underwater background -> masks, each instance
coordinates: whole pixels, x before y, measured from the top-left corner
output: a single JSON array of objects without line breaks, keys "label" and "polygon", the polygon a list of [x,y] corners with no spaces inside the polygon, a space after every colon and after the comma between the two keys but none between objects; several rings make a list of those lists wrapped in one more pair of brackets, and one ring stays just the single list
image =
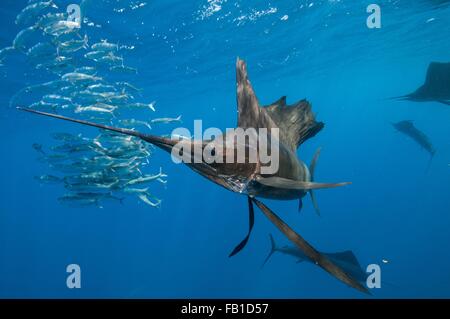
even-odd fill
[{"label": "underwater background", "polygon": [[[139,110],[141,118],[172,117],[182,116],[182,126],[192,130],[194,121],[201,118],[204,127],[233,128],[236,124],[235,62],[238,56],[247,62],[250,79],[261,104],[266,105],[286,94],[289,104],[307,97],[325,128],[299,148],[298,155],[308,164],[316,149],[322,147],[315,180],[322,182],[352,181],[348,187],[316,191],[322,216],[317,216],[309,199],[305,199],[302,212],[298,213],[298,201],[263,200],[268,206],[320,251],[352,250],[364,269],[368,264],[379,264],[382,271],[382,288],[371,290],[372,298],[450,298],[450,190],[450,107],[434,102],[393,101],[388,98],[412,92],[423,83],[428,65],[433,61],[448,62],[450,58],[450,7],[444,1],[418,0],[376,1],[245,1],[227,0],[116,1],[88,0],[80,3],[84,20],[79,33],[88,36],[90,45],[103,39],[124,47],[120,54],[131,67],[137,68],[137,74],[119,75],[142,89],[141,100],[156,101],[156,112]],[[57,200],[65,193],[63,186],[42,184],[34,177],[54,173],[31,145],[37,143],[47,149],[56,144],[50,134],[56,132],[80,133],[93,139],[99,130],[18,112],[10,99],[24,87],[57,79],[56,74],[35,69],[23,53],[8,54],[0,67],[0,133],[1,139],[0,194],[0,297],[22,298],[368,298],[363,294],[350,288],[311,263],[297,263],[293,257],[275,253],[265,267],[260,267],[270,250],[269,233],[281,247],[290,243],[257,209],[255,227],[246,248],[232,259],[227,256],[248,230],[247,199],[211,183],[186,167],[172,162],[169,155],[159,150],[152,151],[146,171],[156,174],[162,166],[168,183],[150,183],[151,194],[162,200],[159,208],[150,207],[135,197],[126,197],[123,202],[107,201],[101,206],[68,206]],[[0,48],[8,47],[23,27],[15,23],[16,16],[27,5],[27,1],[2,0],[0,7]],[[430,165],[429,154],[394,129],[390,123],[411,119],[428,136],[437,150]],[[370,30],[366,25],[367,5],[378,3],[382,10],[382,28]],[[67,289],[68,264],[80,264],[82,289]],[[152,126],[151,134],[170,134],[180,123]],[[63,10],[72,1],[54,1]]]}]

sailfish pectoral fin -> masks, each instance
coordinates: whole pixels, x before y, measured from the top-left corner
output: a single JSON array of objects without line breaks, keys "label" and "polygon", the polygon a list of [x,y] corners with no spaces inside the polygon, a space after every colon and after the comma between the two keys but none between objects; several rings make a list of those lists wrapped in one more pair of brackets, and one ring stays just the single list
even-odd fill
[{"label": "sailfish pectoral fin", "polygon": [[265,205],[261,202],[253,198],[251,199],[271,222],[292,242],[310,259],[315,263],[332,275],[346,284],[364,293],[371,294],[366,287],[365,287],[355,279],[344,271],[344,270],[318,251],[307,242],[281,219]]},{"label": "sailfish pectoral fin", "polygon": [[332,188],[339,187],[351,184],[350,182],[336,183],[320,183],[300,181],[292,180],[279,177],[269,177],[265,178],[260,176],[256,178],[256,181],[263,185],[270,186],[276,188],[288,189],[309,191],[310,190],[319,189]]},{"label": "sailfish pectoral fin", "polygon": [[254,210],[253,203],[250,197],[248,197],[249,217],[249,228],[248,233],[244,239],[238,244],[230,254],[229,257],[231,257],[235,255],[243,249],[246,245],[250,237],[250,235],[254,225]]}]

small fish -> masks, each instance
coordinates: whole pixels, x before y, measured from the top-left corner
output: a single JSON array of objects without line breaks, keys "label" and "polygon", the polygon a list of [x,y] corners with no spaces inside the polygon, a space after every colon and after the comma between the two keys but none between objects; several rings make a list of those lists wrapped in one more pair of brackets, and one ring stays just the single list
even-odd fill
[{"label": "small fish", "polygon": [[41,144],[35,143],[33,145],[32,143],[32,148],[43,155],[47,155],[46,154],[43,150],[43,146]]},{"label": "small fish", "polygon": [[150,153],[145,146],[144,146],[140,144],[134,144],[130,145],[127,145],[113,148],[109,148],[103,151],[102,154],[115,158],[129,159],[134,157],[139,158],[146,157],[150,155]]},{"label": "small fish", "polygon": [[26,54],[29,58],[35,58],[50,57],[55,55],[56,54],[55,49],[53,46],[46,42],[39,42],[28,50]]},{"label": "small fish", "polygon": [[102,93],[114,91],[117,89],[115,87],[111,85],[107,85],[99,83],[100,84],[94,84],[87,87],[88,90],[94,92],[98,93]]},{"label": "small fish", "polygon": [[135,92],[140,92],[143,90],[141,89],[140,89],[127,82],[121,81],[123,82],[116,82],[115,84],[118,86],[122,87],[122,90],[129,89]]},{"label": "small fish", "polygon": [[126,103],[128,100],[133,99],[134,99],[134,97],[124,92],[118,94],[115,92],[106,92],[104,93],[100,93],[101,96],[107,100],[113,103]]},{"label": "small fish", "polygon": [[95,67],[85,66],[82,67],[77,68],[73,71],[76,73],[82,73],[91,75],[95,75],[97,71],[98,70]]},{"label": "small fish", "polygon": [[97,60],[105,56],[107,54],[103,51],[90,51],[83,56],[86,58],[92,60]]},{"label": "small fish", "polygon": [[87,74],[82,73],[70,72],[72,73],[67,73],[62,76],[62,80],[70,82],[78,82],[82,81],[83,82],[87,81],[87,82],[91,81],[92,82],[100,81],[103,79],[102,78]]},{"label": "small fish", "polygon": [[137,68],[133,68],[133,67],[126,66],[122,64],[123,65],[114,66],[110,67],[110,71],[122,73],[133,74],[137,74],[138,72]]},{"label": "small fish", "polygon": [[136,179],[131,180],[125,184],[125,186],[132,185],[147,183],[152,181],[157,180],[168,176],[162,172],[162,168],[160,168],[160,172],[158,174],[152,175],[143,176]]},{"label": "small fish", "polygon": [[[86,166],[105,167],[110,166],[114,164],[115,163],[115,159],[109,156],[99,155],[92,157],[85,157],[81,158],[79,164],[82,166]],[[93,142],[89,143],[93,146],[93,150],[97,152],[104,150],[100,144]]]},{"label": "small fish", "polygon": [[77,32],[80,27],[80,25],[77,21],[60,20],[44,28],[44,33],[52,36],[57,37],[67,34]]},{"label": "small fish", "polygon": [[17,16],[15,22],[17,24],[26,24],[33,19],[42,13],[42,11],[49,8],[58,9],[58,8],[54,3],[52,0],[45,2],[39,2],[30,4],[23,9]]},{"label": "small fish", "polygon": [[51,111],[56,112],[57,108],[58,108],[58,104],[52,103],[48,103],[43,101],[39,101],[29,105],[29,108],[34,109]]},{"label": "small fish", "polygon": [[60,56],[56,56],[54,60],[49,61],[36,65],[36,69],[44,69],[58,74],[63,73],[69,69],[72,69],[72,65],[73,59],[70,57]]},{"label": "small fish", "polygon": [[142,149],[146,149],[147,145],[144,144],[139,140],[133,137],[132,139],[126,139],[116,140],[115,143],[120,145],[119,149],[120,148],[127,149],[127,150],[132,151],[138,149],[138,150]]},{"label": "small fish", "polygon": [[111,110],[113,111],[117,109],[118,107],[116,106],[101,102],[98,102],[93,105],[93,106],[105,109]]},{"label": "small fish", "polygon": [[142,188],[144,189],[138,188],[131,188],[127,187],[122,190],[126,193],[135,194],[141,194],[145,193],[144,194],[148,192],[149,188]]},{"label": "small fish", "polygon": [[47,162],[52,163],[56,163],[63,162],[69,159],[69,157],[65,154],[51,154],[46,156],[42,159],[45,160]]},{"label": "small fish", "polygon": [[113,143],[124,144],[128,143],[134,139],[136,139],[134,137],[130,136],[119,135],[116,133],[117,134],[102,133],[102,134],[95,138],[94,141],[100,142]]},{"label": "small fish", "polygon": [[55,94],[49,94],[42,97],[42,100],[49,103],[62,104],[71,104],[72,102],[71,98]]},{"label": "small fish", "polygon": [[139,120],[133,119],[125,119],[118,121],[124,126],[132,128],[138,126],[145,126],[149,129],[151,130],[152,129],[150,124],[147,122]]},{"label": "small fish", "polygon": [[153,119],[149,122],[154,123],[162,123],[167,124],[177,122],[182,122],[181,119],[181,115],[175,118],[159,118]]},{"label": "small fish", "polygon": [[152,102],[148,104],[146,103],[131,103],[124,105],[125,108],[132,109],[149,109],[153,111],[154,112],[156,111],[155,106],[155,101]]},{"label": "small fish", "polygon": [[77,113],[96,113],[107,114],[113,116],[114,116],[114,110],[116,109],[110,110],[112,109],[107,109],[95,106],[89,106],[85,107],[77,106],[74,112]]},{"label": "small fish", "polygon": [[[160,207],[162,201],[156,198],[155,198],[148,193],[141,193],[143,194],[138,194],[138,198],[142,200],[145,203],[152,207]],[[152,202],[149,197],[153,197],[155,200],[155,202]]]},{"label": "small fish", "polygon": [[39,176],[35,176],[35,179],[42,183],[49,184],[57,184],[62,182],[62,179],[58,177],[51,175],[43,175]]},{"label": "small fish", "polygon": [[[115,64],[123,64],[123,58],[121,57],[116,56],[111,52],[97,59],[95,59],[95,62],[98,62],[112,65]],[[111,71],[111,68],[110,69]]]},{"label": "small fish", "polygon": [[141,163],[138,161],[138,157],[133,157],[124,161],[116,161],[116,162],[112,164],[110,168],[114,169],[127,168],[132,167],[136,162]]},{"label": "small fish", "polygon": [[76,183],[66,183],[64,187],[68,190],[75,191],[82,191],[109,190],[113,190],[117,185],[119,182],[119,180],[115,180],[114,182],[108,183],[104,183],[103,181],[95,182],[91,182],[83,181]]},{"label": "small fish", "polygon": [[88,38],[86,34],[82,40],[72,40],[64,42],[58,44],[58,52],[69,53],[70,53],[76,52],[82,49],[87,49],[88,47]]},{"label": "small fish", "polygon": [[101,42],[96,43],[91,46],[91,49],[95,51],[118,51],[118,45],[116,44],[110,43],[106,40],[102,40]]},{"label": "small fish", "polygon": [[70,83],[71,84],[62,87],[57,91],[54,93],[59,93],[60,95],[67,96],[71,96],[72,99],[72,97],[78,89],[77,86]]},{"label": "small fish", "polygon": [[82,140],[81,134],[75,135],[68,133],[63,133],[57,132],[51,134],[52,138],[56,140],[70,142],[78,142]]},{"label": "small fish", "polygon": [[27,52],[26,48],[27,46],[27,42],[29,42],[30,38],[34,36],[34,34],[37,29],[35,26],[32,26],[22,30],[18,33],[13,41],[13,47],[18,50],[23,52]]},{"label": "small fish", "polygon": [[10,47],[6,47],[0,50],[0,64],[4,61],[6,57],[15,51],[15,50],[14,46],[8,46]]},{"label": "small fish", "polygon": [[32,93],[37,93],[41,94],[47,92],[53,92],[60,89],[60,88],[64,86],[64,81],[58,80],[53,80],[55,81],[51,81],[35,85],[28,86],[23,88],[13,95],[10,100],[9,105],[11,108],[12,106],[19,104],[15,102],[23,95],[28,95]]},{"label": "small fish", "polygon": [[84,90],[80,91],[77,91],[71,94],[72,98],[81,103],[82,104],[90,103],[94,103],[100,101],[108,101],[101,93],[93,92],[89,90]]},{"label": "small fish", "polygon": [[103,170],[99,171],[95,171],[88,173],[84,173],[77,175],[67,176],[63,179],[66,184],[75,184],[80,183],[78,184],[86,183],[84,184],[95,183],[108,184],[112,185],[114,183],[118,183],[119,179],[116,177],[111,176],[107,176]]},{"label": "small fish", "polygon": [[76,193],[75,196],[83,198],[88,198],[100,200],[110,199],[120,201],[120,203],[123,203],[124,198],[119,198],[114,196],[110,193],[105,193],[87,192],[79,192],[81,193]]},{"label": "small fish", "polygon": [[65,13],[48,13],[46,14],[41,16],[38,20],[35,26],[43,30],[47,27],[59,21],[66,20],[67,20],[67,14]]},{"label": "small fish", "polygon": [[58,198],[58,199],[61,203],[79,206],[95,206],[100,207],[98,198],[91,198],[78,196],[75,194],[67,194],[63,196]]},{"label": "small fish", "polygon": [[53,146],[52,149],[53,151],[65,153],[70,153],[89,152],[95,150],[97,146],[92,144],[86,143],[72,144],[74,143],[67,143],[61,145]]}]

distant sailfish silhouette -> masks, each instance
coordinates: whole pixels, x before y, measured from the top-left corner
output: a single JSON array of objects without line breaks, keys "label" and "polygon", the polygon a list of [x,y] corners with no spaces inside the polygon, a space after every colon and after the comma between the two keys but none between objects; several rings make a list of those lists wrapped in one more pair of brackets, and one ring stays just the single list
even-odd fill
[{"label": "distant sailfish silhouette", "polygon": [[436,152],[432,144],[427,136],[421,131],[414,126],[413,121],[409,120],[404,120],[406,121],[401,121],[397,123],[392,123],[392,124],[396,130],[404,134],[409,137],[413,140],[428,152],[429,152],[432,158]]},{"label": "distant sailfish silhouette", "polygon": [[433,62],[429,65],[426,77],[425,83],[415,91],[409,94],[397,97],[391,99],[406,100],[421,102],[436,101],[450,106],[450,63],[443,63]]},{"label": "distant sailfish silhouette", "polygon": [[[325,256],[336,264],[340,266],[345,272],[349,274],[359,282],[363,284],[366,282],[368,275],[361,266],[353,252],[349,250],[346,251],[330,253],[320,252]],[[306,262],[314,263],[303,251],[294,246],[288,246],[278,247],[275,242],[274,237],[270,234],[269,236],[271,244],[271,249],[269,253],[264,261],[263,266],[267,263],[272,255],[276,252],[286,255],[291,256],[297,259],[297,263]]]},{"label": "distant sailfish silhouette", "polygon": [[[313,191],[319,189],[339,187],[350,183],[314,183],[314,174],[318,153],[313,158],[312,164],[309,168],[297,158],[297,148],[307,140],[315,135],[324,127],[323,123],[316,121],[309,102],[303,100],[291,105],[287,105],[285,96],[268,106],[261,107],[248,77],[246,64],[238,58],[236,66],[238,117],[238,127],[243,129],[276,128],[280,130],[279,146],[280,144],[279,170],[272,174],[264,174],[261,170],[262,162],[252,163],[248,157],[250,145],[246,143],[246,159],[244,163],[223,161],[211,163],[204,158],[200,161],[184,163],[192,169],[209,180],[231,191],[247,196],[249,212],[249,228],[247,236],[236,247],[230,255],[234,255],[245,247],[254,224],[254,212],[253,205],[257,206],[272,223],[313,262],[346,284],[365,293],[369,293],[367,288],[359,282],[338,265],[314,248],[265,205],[256,198],[266,198],[282,200],[300,200],[309,193],[315,207],[317,206]],[[177,143],[184,143],[186,151],[185,155],[193,159],[196,155],[196,149],[204,150],[212,146],[217,155],[225,159],[228,154],[237,154],[237,149],[241,145],[235,140],[235,131],[227,132],[228,136],[219,136],[212,140],[205,141],[199,140],[181,140],[145,134],[132,130],[108,126],[29,109],[20,109],[33,113],[73,122],[136,137],[154,145],[170,153]],[[235,142],[224,145],[219,143],[225,138]]]}]

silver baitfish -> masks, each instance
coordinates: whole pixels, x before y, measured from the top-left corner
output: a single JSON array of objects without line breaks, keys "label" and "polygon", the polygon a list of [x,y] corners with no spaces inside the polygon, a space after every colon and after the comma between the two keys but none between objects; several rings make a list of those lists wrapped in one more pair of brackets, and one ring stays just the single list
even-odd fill
[{"label": "silver baitfish", "polygon": [[23,9],[17,16],[15,22],[17,24],[26,24],[38,16],[46,9],[51,9],[49,8],[58,9],[58,7],[54,4],[55,3],[51,0],[50,1],[44,2],[39,2],[30,4]]}]

